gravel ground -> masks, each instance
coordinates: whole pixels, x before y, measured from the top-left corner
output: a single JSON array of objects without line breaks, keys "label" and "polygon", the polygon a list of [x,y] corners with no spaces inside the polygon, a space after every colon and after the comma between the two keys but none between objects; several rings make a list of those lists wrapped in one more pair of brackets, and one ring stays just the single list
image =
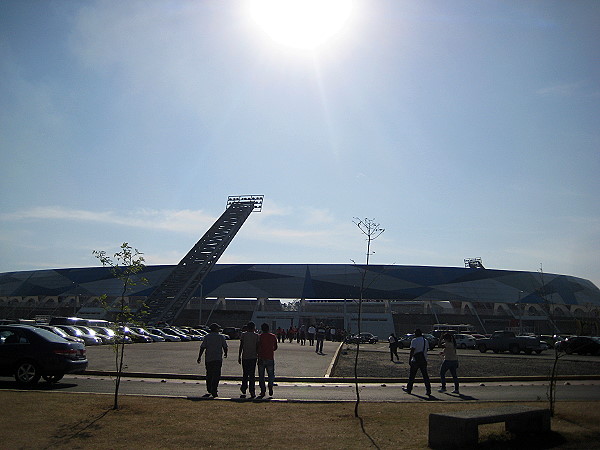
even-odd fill
[{"label": "gravel ground", "polygon": [[[483,354],[476,350],[458,350],[459,360],[458,377],[529,376],[548,376],[555,360],[553,351],[547,351],[540,355],[528,355],[494,354],[490,352]],[[400,361],[391,362],[387,344],[363,344],[360,348],[358,368],[358,377],[407,378],[409,369],[408,360],[409,350],[399,350]],[[562,355],[558,363],[558,375],[600,375],[600,357],[596,356]],[[342,351],[331,376],[338,377],[354,377],[354,361],[356,353],[356,346],[350,345],[347,352]],[[440,349],[434,349],[429,354],[429,374],[433,377],[439,376],[439,368],[442,360],[438,355]]]}]

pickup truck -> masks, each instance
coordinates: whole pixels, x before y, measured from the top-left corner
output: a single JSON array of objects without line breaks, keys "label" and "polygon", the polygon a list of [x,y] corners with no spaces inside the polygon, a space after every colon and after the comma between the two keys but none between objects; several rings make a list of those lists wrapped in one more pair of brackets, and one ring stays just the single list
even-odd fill
[{"label": "pickup truck", "polygon": [[514,332],[508,331],[495,331],[489,338],[477,339],[477,347],[480,352],[484,353],[488,350],[491,350],[495,353],[509,351],[514,354],[518,354],[522,351],[528,355],[535,351],[538,355],[543,349],[539,339],[532,336],[516,336]]}]

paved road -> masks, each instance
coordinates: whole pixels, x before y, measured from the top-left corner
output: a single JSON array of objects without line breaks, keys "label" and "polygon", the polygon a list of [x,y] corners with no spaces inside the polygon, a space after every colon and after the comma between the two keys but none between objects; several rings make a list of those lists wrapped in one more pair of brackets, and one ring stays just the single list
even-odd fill
[{"label": "paved road", "polygon": [[[542,382],[529,383],[469,383],[461,385],[462,395],[442,394],[435,392],[431,398],[425,398],[423,384],[416,384],[412,396],[401,391],[401,384],[359,384],[361,399],[366,402],[412,402],[427,401],[450,402],[527,401],[547,401],[547,385]],[[204,381],[192,380],[149,378],[123,378],[121,385],[121,394],[180,397],[192,400],[200,399],[206,391]],[[305,401],[355,401],[355,385],[348,383],[291,383],[279,382],[274,391],[274,400]],[[44,391],[113,394],[114,384],[110,377],[71,375],[53,386],[41,381],[36,389]],[[566,384],[561,381],[557,387],[557,401],[600,401],[600,381],[571,381]],[[240,381],[223,381],[220,385],[220,399],[238,399],[240,394]],[[0,390],[17,388],[16,382],[4,377],[0,383]]]},{"label": "paved road", "polygon": [[[181,397],[191,399],[198,399],[206,392],[204,381],[197,378],[204,375],[204,364],[196,364],[199,342],[171,343],[137,344],[126,347],[127,372],[151,374],[155,376],[125,377],[121,385],[121,393],[126,394]],[[355,401],[355,386],[348,382],[331,382],[324,377],[340,344],[325,342],[324,355],[317,355],[313,348],[292,343],[282,343],[276,354],[276,375],[280,378],[275,390],[274,400],[309,401]],[[360,383],[360,392],[362,401],[414,402],[419,401],[462,402],[499,401],[543,401],[547,399],[547,382],[517,382],[511,383],[490,381],[482,383],[461,383],[461,396],[435,392],[431,398],[425,398],[423,384],[416,383],[413,396],[402,392],[400,383]],[[41,381],[35,389],[55,392],[114,393],[114,383],[109,375],[68,375],[54,386]],[[239,399],[241,369],[237,362],[238,341],[229,341],[229,357],[224,361],[223,372],[225,377],[220,386],[220,399]],[[600,381],[560,381],[557,385],[557,400],[588,401],[600,401]],[[114,354],[110,346],[88,347],[89,370],[98,373],[105,371],[114,371]],[[16,383],[9,378],[0,378],[0,389],[18,389]],[[313,382],[302,382],[298,380],[314,376]]]},{"label": "paved road", "polygon": [[[166,342],[162,343],[136,344],[125,346],[126,372],[133,372],[205,375],[204,362],[197,364],[197,360],[200,342],[191,342],[175,343]],[[275,354],[277,375],[289,377],[324,377],[340,344],[327,341],[324,344],[324,355],[317,355],[312,347],[287,342],[278,344],[279,347]],[[101,371],[115,371],[114,354],[112,346],[88,346],[87,353],[89,363],[88,370]],[[239,340],[228,340],[229,357],[224,360],[222,374],[229,376],[241,376],[241,367],[238,363]]]}]

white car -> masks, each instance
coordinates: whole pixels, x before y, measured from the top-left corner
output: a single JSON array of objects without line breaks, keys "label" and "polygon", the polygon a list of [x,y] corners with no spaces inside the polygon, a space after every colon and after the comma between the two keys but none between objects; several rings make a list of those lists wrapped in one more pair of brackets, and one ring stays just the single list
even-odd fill
[{"label": "white car", "polygon": [[462,334],[454,334],[454,339],[456,344],[456,348],[465,349],[469,348],[472,349],[476,348],[476,340],[473,336]]}]

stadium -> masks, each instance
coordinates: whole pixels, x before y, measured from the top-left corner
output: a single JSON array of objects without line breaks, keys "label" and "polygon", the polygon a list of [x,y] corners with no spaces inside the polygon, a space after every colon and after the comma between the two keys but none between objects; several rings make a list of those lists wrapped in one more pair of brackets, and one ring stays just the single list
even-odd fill
[{"label": "stadium", "polygon": [[[435,324],[466,324],[483,333],[504,329],[547,334],[564,333],[599,335],[600,290],[590,281],[572,276],[546,273],[487,269],[479,258],[465,259],[465,267],[334,264],[216,264],[218,259],[251,213],[260,209],[262,196],[230,197],[226,211],[177,265],[145,266],[139,277],[148,281],[136,285],[127,292],[126,301],[133,310],[144,304],[149,308],[148,322],[196,325],[215,321],[225,326],[239,327],[251,319],[258,323],[267,322],[273,329],[320,323],[355,333],[360,319],[361,329],[385,337],[391,332],[406,333],[418,327],[428,330]],[[87,318],[111,319],[117,311],[123,285],[108,267],[89,267],[0,273],[0,319],[29,319],[53,316],[75,316]],[[107,295],[108,302],[101,302],[101,295]]]}]

